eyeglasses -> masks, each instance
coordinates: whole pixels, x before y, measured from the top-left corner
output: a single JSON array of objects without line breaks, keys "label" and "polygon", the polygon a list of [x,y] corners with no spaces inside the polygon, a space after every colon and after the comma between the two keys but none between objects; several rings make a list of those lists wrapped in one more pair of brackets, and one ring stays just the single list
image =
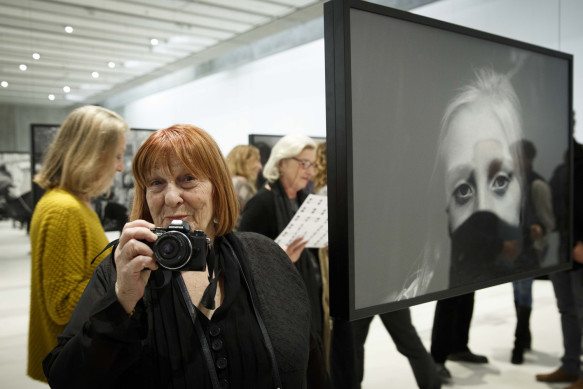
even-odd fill
[{"label": "eyeglasses", "polygon": [[316,162],[311,162],[307,160],[302,160],[294,157],[290,158],[298,162],[304,169],[308,169],[313,166],[314,168],[316,164]]}]

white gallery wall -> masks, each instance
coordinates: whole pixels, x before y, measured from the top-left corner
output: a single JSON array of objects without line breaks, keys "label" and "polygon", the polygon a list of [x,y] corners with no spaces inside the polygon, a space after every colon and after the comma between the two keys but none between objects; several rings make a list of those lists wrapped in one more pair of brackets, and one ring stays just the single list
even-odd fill
[{"label": "white gallery wall", "polygon": [[[313,136],[325,136],[325,82],[324,43],[322,39],[253,62],[240,67],[202,78],[181,86],[139,99],[118,110],[134,128],[163,128],[175,123],[189,123],[197,125],[211,133],[226,155],[235,145],[248,143],[248,134],[275,134],[300,133]],[[574,80],[574,108],[579,114],[579,125],[576,129],[576,138],[583,143],[583,62],[576,59],[583,58],[583,0],[441,0],[413,11],[422,15],[569,53],[575,55]]]},{"label": "white gallery wall", "polygon": [[143,98],[126,106],[124,110],[120,112],[133,128],[164,128],[176,123],[188,123],[196,125],[204,129],[214,137],[225,155],[237,144],[248,144],[248,133],[285,135],[289,133],[299,133],[311,136],[325,137],[325,92],[324,69],[324,44],[322,39],[261,59],[240,67],[209,76],[175,88]]}]

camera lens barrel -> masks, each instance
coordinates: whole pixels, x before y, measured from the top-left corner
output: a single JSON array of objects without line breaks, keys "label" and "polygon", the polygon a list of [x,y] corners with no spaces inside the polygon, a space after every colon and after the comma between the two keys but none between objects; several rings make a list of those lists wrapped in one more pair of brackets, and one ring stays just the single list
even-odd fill
[{"label": "camera lens barrel", "polygon": [[153,246],[152,249],[159,265],[170,270],[176,270],[181,268],[189,262],[193,251],[192,244],[189,238],[183,233],[179,231],[169,231],[158,237]]}]

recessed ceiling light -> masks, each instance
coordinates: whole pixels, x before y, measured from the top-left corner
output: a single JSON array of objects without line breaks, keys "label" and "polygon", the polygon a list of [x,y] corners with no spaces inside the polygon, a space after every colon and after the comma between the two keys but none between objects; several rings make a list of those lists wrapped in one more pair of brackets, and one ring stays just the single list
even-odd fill
[{"label": "recessed ceiling light", "polygon": [[27,65],[23,64],[21,64],[20,63],[19,68],[22,71],[26,71],[27,69]]},{"label": "recessed ceiling light", "polygon": [[136,68],[140,66],[141,66],[141,62],[136,60],[129,60],[122,63],[125,68]]},{"label": "recessed ceiling light", "polygon": [[116,65],[115,62],[110,61],[109,63],[108,61],[108,67],[113,69],[113,67],[114,69]]},{"label": "recessed ceiling light", "polygon": [[91,74],[93,78],[97,78],[99,77],[99,73],[95,71],[91,73]]},{"label": "recessed ceiling light", "polygon": [[151,45],[153,45],[154,46],[159,44],[159,43],[158,39],[154,38],[153,37],[150,41]]},{"label": "recessed ceiling light", "polygon": [[55,95],[53,94],[49,94],[48,97],[48,99],[52,101],[55,100]]},{"label": "recessed ceiling light", "polygon": [[173,36],[169,38],[168,37],[168,42],[171,43],[175,43],[179,44],[188,43],[190,40],[191,39],[187,36],[183,36],[179,35],[177,36]]},{"label": "recessed ceiling light", "polygon": [[72,89],[68,86],[65,86],[64,85],[63,90],[65,93],[69,93],[71,90]]},{"label": "recessed ceiling light", "polygon": [[74,30],[72,26],[66,26],[65,29],[66,32],[70,34],[70,32],[71,34]]},{"label": "recessed ceiling light", "polygon": [[35,53],[32,54],[32,58],[36,60],[40,59],[40,54],[35,52]]},{"label": "recessed ceiling light", "polygon": [[8,87],[8,82],[4,81],[3,80],[0,84],[1,86],[5,88]]}]

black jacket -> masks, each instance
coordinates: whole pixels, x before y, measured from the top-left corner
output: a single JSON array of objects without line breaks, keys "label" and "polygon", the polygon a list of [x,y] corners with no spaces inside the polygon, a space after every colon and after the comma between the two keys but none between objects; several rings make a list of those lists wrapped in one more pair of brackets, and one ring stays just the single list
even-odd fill
[{"label": "black jacket", "polygon": [[[172,317],[160,320],[159,312],[164,310],[156,301],[174,302],[181,317],[189,317],[182,312],[185,305],[181,296],[164,300],[159,295],[172,292],[171,286],[160,292],[152,293],[152,276],[146,289],[151,295],[160,298],[142,299],[136,308],[136,312],[130,319],[117,300],[115,293],[116,270],[111,257],[102,262],[95,271],[65,330],[58,338],[58,345],[45,359],[43,366],[51,388],[208,388],[209,379],[205,377],[192,377],[192,370],[201,371],[200,363],[193,368],[193,360],[200,360],[201,351],[191,351],[199,345],[193,326],[186,320],[182,325]],[[283,388],[305,388],[309,348],[309,329],[310,317],[307,297],[303,283],[284,252],[272,241],[260,235],[251,233],[233,233],[226,237],[235,249],[245,278],[249,280],[250,288],[241,287],[237,296],[253,296],[272,343]],[[248,319],[242,324],[253,328],[257,327],[253,313],[245,312],[241,316],[231,307],[224,316],[230,324],[241,325],[238,321]],[[191,340],[184,345],[169,340],[177,338],[176,332],[181,333],[180,339]],[[261,379],[270,372],[251,372]],[[230,388],[243,387],[238,380],[231,383]],[[246,342],[261,348],[262,337],[256,342]],[[167,329],[154,324],[162,322],[169,324]],[[225,283],[225,296],[229,295],[229,284]],[[178,366],[175,371],[164,366]],[[242,345],[241,355],[245,355],[245,349]]]}]

